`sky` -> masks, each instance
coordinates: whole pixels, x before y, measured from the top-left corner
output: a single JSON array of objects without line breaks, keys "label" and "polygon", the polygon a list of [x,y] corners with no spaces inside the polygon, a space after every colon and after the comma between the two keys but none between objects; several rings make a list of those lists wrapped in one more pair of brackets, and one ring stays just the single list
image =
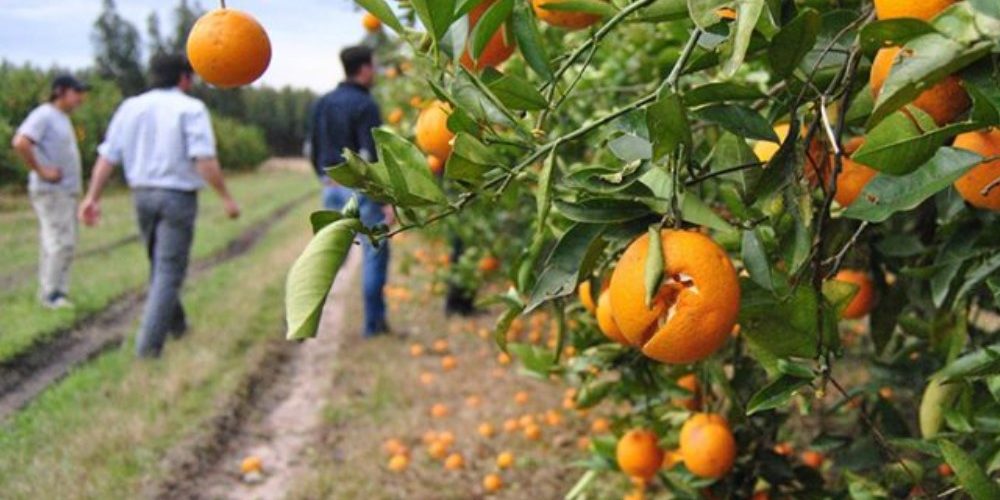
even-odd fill
[{"label": "sky", "polygon": [[[247,11],[256,17],[270,34],[273,53],[271,65],[260,81],[268,85],[305,87],[321,92],[330,88],[343,78],[337,55],[342,48],[359,42],[364,34],[361,24],[361,11],[349,0],[227,0],[228,7]],[[36,66],[47,67],[54,65],[76,69],[89,66],[94,58],[90,38],[93,23],[100,11],[101,0],[0,0],[0,58],[20,64],[28,62]],[[147,18],[153,10],[158,10],[162,26],[169,26],[173,8],[178,0],[117,0],[118,11],[145,35]],[[214,8],[217,4],[212,0],[199,0],[204,8]]]}]

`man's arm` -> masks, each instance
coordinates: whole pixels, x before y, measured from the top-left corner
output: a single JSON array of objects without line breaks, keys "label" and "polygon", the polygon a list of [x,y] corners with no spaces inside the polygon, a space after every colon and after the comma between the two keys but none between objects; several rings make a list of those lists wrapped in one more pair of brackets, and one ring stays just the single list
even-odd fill
[{"label": "man's arm", "polygon": [[91,173],[91,179],[88,190],[79,208],[78,215],[79,219],[87,226],[94,226],[99,222],[101,214],[100,205],[100,199],[114,169],[114,165],[109,160],[102,156],[99,156],[95,164]]},{"label": "man's arm", "polygon": [[228,191],[224,178],[220,164],[216,158],[200,158],[196,160],[196,167],[199,173],[202,177],[222,199],[225,211],[230,218],[234,219],[240,217],[240,208]]},{"label": "man's arm", "polygon": [[12,141],[12,147],[19,156],[31,170],[35,171],[40,178],[48,182],[59,182],[62,177],[62,173],[60,169],[41,165],[37,160],[34,150],[34,143],[28,136],[19,133],[15,135]]}]

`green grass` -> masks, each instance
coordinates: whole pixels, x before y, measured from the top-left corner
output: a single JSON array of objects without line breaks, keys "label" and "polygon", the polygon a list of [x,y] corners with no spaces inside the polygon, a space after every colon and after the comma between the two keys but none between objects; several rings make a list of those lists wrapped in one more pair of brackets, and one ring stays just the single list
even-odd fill
[{"label": "green grass", "polygon": [[130,344],[101,356],[75,371],[0,428],[0,484],[5,498],[135,498],[140,494],[144,482],[162,475],[161,462],[168,449],[198,430],[217,404],[233,391],[247,368],[246,361],[265,348],[265,340],[282,337],[282,294],[286,270],[309,237],[307,218],[309,207],[302,206],[283,219],[250,253],[217,267],[185,289],[185,299],[194,329],[182,341],[169,343],[163,359],[154,362],[134,360]]},{"label": "green grass", "polygon": [[[33,276],[0,292],[0,316],[5,319],[0,325],[0,361],[8,360],[83,318],[106,307],[125,292],[141,289],[145,285],[148,271],[144,250],[138,241],[111,251],[76,260],[72,270],[72,297],[77,307],[73,310],[47,311],[39,306],[36,299],[36,284]],[[225,218],[217,197],[210,193],[203,193],[194,246],[192,252],[194,260],[209,255],[220,250],[241,233],[264,220],[276,209],[292,200],[318,190],[313,179],[308,175],[285,172],[267,172],[236,177],[231,182],[231,189],[245,212],[239,221],[230,221]],[[108,199],[104,206],[105,222],[97,229],[85,229],[81,236],[81,247],[96,248],[136,232],[131,202],[127,194],[122,193]],[[5,266],[20,255],[33,255],[37,251],[35,224],[30,213],[16,212],[4,214],[0,221],[5,230],[0,232],[0,261]]]}]

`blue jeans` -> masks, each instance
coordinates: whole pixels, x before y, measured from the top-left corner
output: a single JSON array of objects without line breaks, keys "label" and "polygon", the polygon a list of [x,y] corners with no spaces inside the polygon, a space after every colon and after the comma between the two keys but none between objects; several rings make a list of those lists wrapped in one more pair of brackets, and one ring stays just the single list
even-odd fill
[{"label": "blue jeans", "polygon": [[[361,238],[363,253],[363,278],[362,282],[365,311],[364,336],[368,337],[383,333],[388,329],[384,288],[387,282],[390,256],[390,249],[388,241],[383,242],[378,248],[374,247],[367,238]],[[367,227],[372,227],[385,221],[381,205],[360,194],[358,196],[360,216],[362,223]],[[351,190],[342,186],[325,186],[323,193],[323,204],[326,209],[340,210],[354,194]]]}]

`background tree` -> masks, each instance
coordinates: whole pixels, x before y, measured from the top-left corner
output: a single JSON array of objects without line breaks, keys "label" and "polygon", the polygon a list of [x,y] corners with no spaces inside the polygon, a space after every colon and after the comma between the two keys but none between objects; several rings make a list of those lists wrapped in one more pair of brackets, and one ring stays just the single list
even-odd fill
[{"label": "background tree", "polygon": [[137,28],[118,13],[114,0],[104,0],[102,12],[95,23],[92,38],[95,49],[95,64],[98,74],[103,78],[109,79],[115,82],[124,95],[128,96],[139,94],[146,86],[142,61],[142,50],[140,34]]}]

